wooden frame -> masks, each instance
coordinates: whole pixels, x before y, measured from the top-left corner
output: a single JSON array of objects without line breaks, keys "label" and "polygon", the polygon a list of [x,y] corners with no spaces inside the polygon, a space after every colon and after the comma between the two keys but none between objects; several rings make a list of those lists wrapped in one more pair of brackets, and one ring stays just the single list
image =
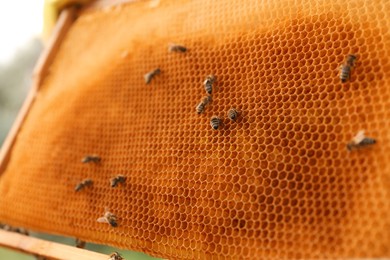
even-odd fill
[{"label": "wooden frame", "polygon": [[[17,138],[20,129],[30,109],[33,104],[38,91],[41,86],[49,67],[52,62],[63,39],[73,22],[76,18],[78,10],[74,7],[68,7],[61,11],[60,15],[53,32],[45,49],[39,59],[33,73],[33,80],[32,85],[27,97],[24,102],[15,121],[2,146],[0,152],[0,174],[4,172],[11,156],[12,150]],[[109,256],[91,251],[44,240],[3,230],[0,230],[0,246],[38,256],[41,256],[47,259],[71,259],[85,260],[90,259],[108,259]]]},{"label": "wooden frame", "polygon": [[57,243],[52,242],[12,232],[0,230],[0,246],[12,249],[18,251],[34,255],[43,257],[47,259],[64,259],[65,256],[67,259],[88,260],[92,259],[97,260],[105,260],[109,259],[109,256],[91,251]]},{"label": "wooden frame", "polygon": [[34,101],[36,95],[40,87],[50,65],[53,60],[63,38],[76,17],[76,13],[77,11],[75,7],[70,7],[63,10],[60,15],[56,25],[47,45],[40,57],[34,70],[33,75],[33,79],[31,88],[14,123],[7,136],[0,150],[0,174],[3,173],[7,165],[11,155],[12,148],[16,140],[20,128],[28,112]]}]

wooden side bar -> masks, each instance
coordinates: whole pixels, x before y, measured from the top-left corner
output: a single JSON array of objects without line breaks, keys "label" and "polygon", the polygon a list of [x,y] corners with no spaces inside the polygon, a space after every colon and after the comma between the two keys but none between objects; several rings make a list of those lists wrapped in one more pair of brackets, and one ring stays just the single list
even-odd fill
[{"label": "wooden side bar", "polygon": [[15,142],[20,128],[30,108],[34,101],[37,92],[40,87],[49,67],[52,62],[63,39],[71,25],[75,19],[77,11],[75,7],[70,7],[63,10],[60,15],[51,37],[48,43],[38,61],[33,73],[33,80],[31,88],[28,95],[23,104],[16,119],[3,144],[0,151],[0,176],[4,171],[10,158],[12,148]]}]

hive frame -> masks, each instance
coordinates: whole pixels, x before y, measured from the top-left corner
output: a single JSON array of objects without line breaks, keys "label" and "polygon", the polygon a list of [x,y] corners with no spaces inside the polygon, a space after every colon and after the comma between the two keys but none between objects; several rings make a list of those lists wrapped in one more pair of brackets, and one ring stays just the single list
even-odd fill
[{"label": "hive frame", "polygon": [[[33,87],[31,91],[32,93],[34,90],[34,86],[36,86],[35,92],[29,104],[29,98],[26,99],[25,103],[19,114],[18,118],[13,127],[7,139],[11,139],[11,143],[8,149],[4,149],[6,147],[6,143],[5,143],[1,152],[0,153],[0,174],[3,172],[8,162],[8,160],[5,162],[4,158],[9,158],[9,154],[4,157],[3,151],[11,151],[13,143],[16,138],[16,134],[19,130],[19,128],[23,121],[24,117],[27,113],[34,100],[34,95],[35,97],[36,92],[42,81],[42,79],[46,73],[42,68],[41,73],[41,77],[36,77],[36,75],[34,72],[34,82]],[[105,0],[98,0],[81,10],[81,12],[86,11],[112,6],[122,3],[131,2],[135,0],[111,0],[113,1]],[[51,61],[46,60],[47,64],[51,64]],[[53,55],[55,55],[56,51],[53,51]],[[59,39],[58,42],[62,42]],[[24,113],[23,110],[27,110]],[[30,92],[29,97],[30,97],[31,93]],[[14,136],[12,137],[12,132]],[[16,130],[13,129],[16,128]],[[0,243],[1,246],[1,240]],[[43,60],[45,59],[40,59]]]}]

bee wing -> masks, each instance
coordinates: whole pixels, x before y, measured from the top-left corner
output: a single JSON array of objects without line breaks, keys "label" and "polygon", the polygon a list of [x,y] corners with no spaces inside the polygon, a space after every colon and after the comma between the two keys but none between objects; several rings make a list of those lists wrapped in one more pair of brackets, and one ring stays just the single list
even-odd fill
[{"label": "bee wing", "polygon": [[102,223],[108,223],[108,220],[104,217],[99,217],[97,220],[97,222]]},{"label": "bee wing", "polygon": [[146,84],[149,84],[151,80],[151,74],[150,73],[146,73],[145,75],[144,73],[144,79]]},{"label": "bee wing", "polygon": [[173,52],[174,50],[174,48],[175,44],[173,43],[169,43],[168,46],[168,50],[169,52]]},{"label": "bee wing", "polygon": [[352,141],[356,144],[359,144],[365,137],[365,133],[364,135],[365,131],[364,130],[360,130],[353,139]]},{"label": "bee wing", "polygon": [[342,65],[341,64],[337,71],[338,73],[342,73],[344,68],[346,65],[344,62]]},{"label": "bee wing", "polygon": [[110,181],[110,185],[111,187],[115,187],[116,185],[116,178],[111,178]]}]

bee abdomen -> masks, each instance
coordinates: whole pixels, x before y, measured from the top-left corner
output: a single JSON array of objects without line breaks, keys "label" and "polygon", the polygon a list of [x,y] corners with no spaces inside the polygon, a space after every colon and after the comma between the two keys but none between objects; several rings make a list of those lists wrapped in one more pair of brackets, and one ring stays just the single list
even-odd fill
[{"label": "bee abdomen", "polygon": [[109,219],[108,221],[111,226],[113,227],[117,227],[118,225],[116,219]]},{"label": "bee abdomen", "polygon": [[89,162],[97,163],[101,161],[101,158],[99,156],[93,155],[88,155],[84,157],[81,162],[84,163],[91,163]]},{"label": "bee abdomen", "polygon": [[144,77],[145,82],[146,84],[150,84],[150,83],[155,76],[160,74],[161,72],[162,71],[158,68],[150,72],[145,74]]},{"label": "bee abdomen", "polygon": [[116,187],[119,183],[123,183],[121,184],[125,183],[126,179],[126,177],[122,175],[119,175],[111,179],[110,183],[111,185],[111,187]]},{"label": "bee abdomen", "polygon": [[110,254],[110,258],[107,260],[124,260],[124,258],[117,252],[113,252],[115,253]]},{"label": "bee abdomen", "polygon": [[76,247],[79,248],[85,248],[86,242],[78,238],[76,238]]},{"label": "bee abdomen", "polygon": [[237,119],[238,115],[239,114],[237,110],[233,108],[231,108],[228,112],[228,118],[233,121],[235,121]]},{"label": "bee abdomen", "polygon": [[84,180],[76,185],[75,190],[77,192],[85,188],[86,187],[91,186],[93,184],[92,180],[88,179],[87,179],[85,180]]},{"label": "bee abdomen", "polygon": [[376,143],[376,139],[371,138],[367,137],[363,139],[359,144],[359,146],[365,147],[364,146],[374,145]]},{"label": "bee abdomen", "polygon": [[215,116],[213,116],[210,121],[210,124],[213,129],[216,130],[219,128],[222,122],[222,121],[219,117]]},{"label": "bee abdomen", "polygon": [[351,68],[349,65],[342,65],[340,75],[341,82],[344,83],[350,78]]},{"label": "bee abdomen", "polygon": [[208,75],[205,80],[204,83],[204,87],[207,94],[212,94],[213,86],[214,81],[215,83],[215,76],[213,75]]},{"label": "bee abdomen", "polygon": [[77,192],[83,189],[84,187],[85,186],[81,183],[80,183],[76,185],[75,190]]},{"label": "bee abdomen", "polygon": [[208,94],[212,94],[212,84],[210,83],[206,83],[205,85],[205,89]]},{"label": "bee abdomen", "polygon": [[200,102],[196,107],[196,111],[199,115],[200,114],[204,112],[205,104],[202,102]]},{"label": "bee abdomen", "polygon": [[207,96],[205,97],[204,97],[200,103],[196,106],[196,112],[199,114],[203,113],[206,106],[207,105],[211,102],[211,96]]},{"label": "bee abdomen", "polygon": [[173,45],[170,45],[168,49],[170,53],[171,52],[183,52],[183,53],[187,51],[187,48],[184,46],[175,44],[171,44]]},{"label": "bee abdomen", "polygon": [[353,151],[351,150],[362,148],[376,144],[376,139],[371,138],[367,137],[366,136],[363,140],[356,144],[357,143],[352,143],[352,142],[347,144],[347,146],[346,146],[349,151]]}]

